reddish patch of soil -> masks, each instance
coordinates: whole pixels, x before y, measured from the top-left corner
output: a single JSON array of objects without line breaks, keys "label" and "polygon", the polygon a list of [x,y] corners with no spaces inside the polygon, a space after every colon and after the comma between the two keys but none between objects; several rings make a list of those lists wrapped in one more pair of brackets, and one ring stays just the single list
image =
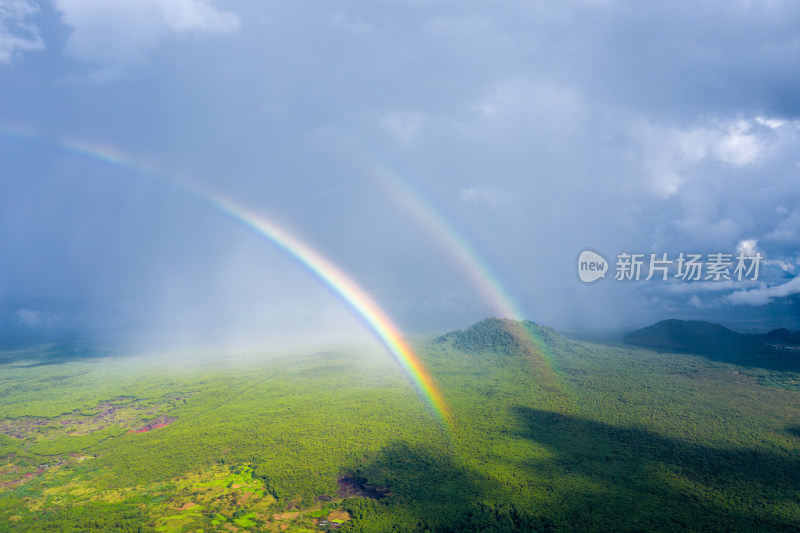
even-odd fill
[{"label": "reddish patch of soil", "polygon": [[162,428],[167,426],[171,424],[176,421],[176,418],[163,415],[151,421],[144,426],[136,429],[129,430],[128,433],[144,433],[156,429]]},{"label": "reddish patch of soil", "polygon": [[45,472],[48,468],[38,468],[35,472],[31,472],[23,474],[21,478],[8,482],[0,483],[0,488],[11,488],[19,486],[37,477]]}]

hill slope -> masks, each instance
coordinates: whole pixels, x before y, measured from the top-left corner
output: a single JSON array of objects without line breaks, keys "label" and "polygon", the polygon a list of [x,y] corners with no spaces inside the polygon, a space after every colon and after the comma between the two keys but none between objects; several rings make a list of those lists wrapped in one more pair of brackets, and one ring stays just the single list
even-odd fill
[{"label": "hill slope", "polygon": [[762,340],[768,343],[791,344],[800,345],[800,331],[792,332],[784,328],[781,328],[772,330],[765,334],[760,336]]},{"label": "hill slope", "polygon": [[718,324],[702,321],[686,321],[674,319],[668,319],[630,333],[623,338],[628,344],[705,354],[735,354],[739,355],[763,353],[768,352],[769,348],[762,342],[752,336],[738,333]]},{"label": "hill slope", "polygon": [[558,350],[565,347],[570,341],[565,337],[551,328],[539,325],[528,320],[520,321],[504,318],[487,318],[463,330],[457,330],[449,332],[435,339],[439,343],[452,342],[453,347],[463,352],[470,353],[488,353],[508,356],[524,352],[528,350],[546,347],[552,350]]}]

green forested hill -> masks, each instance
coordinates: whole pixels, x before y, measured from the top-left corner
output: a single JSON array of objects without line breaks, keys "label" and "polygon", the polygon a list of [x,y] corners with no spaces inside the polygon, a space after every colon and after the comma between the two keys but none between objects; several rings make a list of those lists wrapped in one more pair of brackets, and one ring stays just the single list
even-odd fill
[{"label": "green forested hill", "polygon": [[742,334],[731,330],[719,324],[702,321],[688,321],[668,319],[627,334],[624,339],[627,343],[652,348],[701,354],[713,359],[742,365],[781,370],[800,370],[800,352],[792,346],[794,337],[788,330],[775,330],[763,335]]},{"label": "green forested hill", "polygon": [[449,332],[435,339],[438,344],[450,342],[455,349],[468,353],[480,353],[500,355],[517,355],[527,350],[544,347],[551,349],[562,349],[569,341],[563,336],[551,328],[538,325],[528,320],[520,321],[496,318],[489,318],[472,325],[464,330],[457,330]]},{"label": "green forested hill", "polygon": [[797,372],[736,365],[691,354],[570,341],[551,329],[525,322],[489,318],[466,329],[413,343],[452,411],[452,425],[442,425],[397,366],[379,347],[346,346],[315,353],[98,358],[37,366],[17,359],[0,372],[0,531],[310,531],[330,529],[350,531],[797,531],[800,523],[800,376]]},{"label": "green forested hill", "polygon": [[676,350],[697,353],[710,354],[729,353],[733,355],[764,353],[768,351],[768,347],[756,337],[735,332],[721,325],[703,321],[686,321],[674,319],[668,319],[627,334],[625,340],[630,343],[643,346]]}]

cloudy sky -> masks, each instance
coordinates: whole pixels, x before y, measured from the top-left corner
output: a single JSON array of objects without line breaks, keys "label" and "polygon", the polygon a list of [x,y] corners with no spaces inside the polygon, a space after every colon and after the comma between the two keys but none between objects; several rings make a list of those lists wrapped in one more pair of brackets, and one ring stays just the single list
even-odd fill
[{"label": "cloudy sky", "polygon": [[[43,0],[0,0],[0,313],[7,327],[36,330],[64,327],[127,328],[192,335],[220,327],[235,334],[303,329],[356,333],[364,329],[345,304],[294,259],[175,183],[192,183],[272,219],[344,270],[407,332],[436,332],[515,309],[534,321],[562,329],[637,327],[667,317],[710,319],[745,329],[800,324],[800,5],[791,1],[647,2],[592,0],[560,2],[489,1]],[[687,281],[674,277],[637,280],[614,280],[619,253],[664,254],[675,260],[680,253],[762,254],[758,280]],[[577,278],[577,254],[589,247],[610,263],[606,277],[586,285]]]}]

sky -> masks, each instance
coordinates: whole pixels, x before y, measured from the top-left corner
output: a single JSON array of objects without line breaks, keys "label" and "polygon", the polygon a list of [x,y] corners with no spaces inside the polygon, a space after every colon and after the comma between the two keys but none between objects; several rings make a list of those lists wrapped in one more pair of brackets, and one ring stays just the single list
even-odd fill
[{"label": "sky", "polygon": [[[132,332],[197,340],[213,337],[274,339],[283,336],[359,336],[367,330],[350,304],[294,255],[218,207],[221,197],[271,221],[349,276],[404,333],[433,333],[464,327],[489,315],[522,318],[567,331],[632,329],[666,318],[713,320],[746,331],[800,327],[800,7],[792,1],[639,2],[610,0],[540,1],[422,1],[0,0],[0,330],[7,332]],[[688,281],[675,276],[679,254],[731,254],[730,279]],[[606,260],[606,276],[585,284],[579,277],[578,255],[588,248]],[[641,279],[616,280],[620,254],[643,254]],[[758,275],[735,279],[736,255],[760,258]],[[667,276],[645,280],[651,254],[673,261]]]}]

